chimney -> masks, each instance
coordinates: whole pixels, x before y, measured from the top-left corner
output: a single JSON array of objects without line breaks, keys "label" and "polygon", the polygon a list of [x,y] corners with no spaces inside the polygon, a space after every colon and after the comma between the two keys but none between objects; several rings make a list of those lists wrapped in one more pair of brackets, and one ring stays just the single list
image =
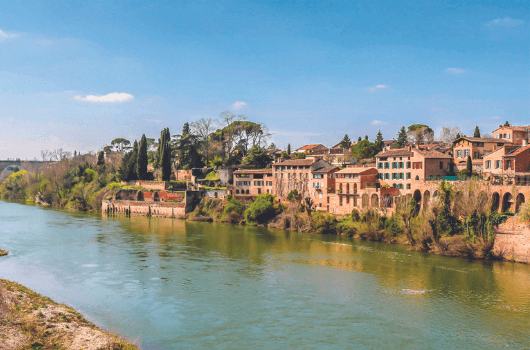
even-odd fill
[{"label": "chimney", "polygon": [[523,139],[522,141],[522,145],[525,146],[529,145],[528,144],[528,140],[527,139]]}]

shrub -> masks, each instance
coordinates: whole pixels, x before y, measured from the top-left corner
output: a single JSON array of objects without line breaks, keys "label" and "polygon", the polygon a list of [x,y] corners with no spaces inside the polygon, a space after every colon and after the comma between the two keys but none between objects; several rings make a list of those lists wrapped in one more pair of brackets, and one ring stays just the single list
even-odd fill
[{"label": "shrub", "polygon": [[302,197],[296,189],[295,189],[288,193],[287,200],[291,202],[295,201],[299,201],[303,198]]},{"label": "shrub", "polygon": [[227,214],[235,213],[241,215],[245,214],[245,205],[240,201],[234,198],[230,198],[227,205],[226,205],[224,209],[224,213]]},{"label": "shrub", "polygon": [[337,226],[337,222],[336,218],[332,215],[328,213],[314,213],[313,216],[314,222],[313,229],[315,233],[320,234],[333,234],[337,233],[336,226]]},{"label": "shrub", "polygon": [[401,221],[396,215],[392,215],[390,218],[385,221],[385,230],[393,236],[397,236],[402,234],[403,233],[403,229]]},{"label": "shrub", "polygon": [[272,219],[281,212],[281,206],[275,201],[275,197],[269,193],[265,193],[257,197],[255,201],[251,203],[249,207],[245,212],[246,221],[254,223],[262,224],[266,223]]},{"label": "shrub", "polygon": [[337,233],[342,234],[340,235],[352,236],[356,234],[357,230],[354,223],[350,220],[344,220],[339,222],[338,222],[336,226]]},{"label": "shrub", "polygon": [[360,219],[360,214],[358,210],[354,208],[351,213],[351,218],[354,222],[358,222]]}]

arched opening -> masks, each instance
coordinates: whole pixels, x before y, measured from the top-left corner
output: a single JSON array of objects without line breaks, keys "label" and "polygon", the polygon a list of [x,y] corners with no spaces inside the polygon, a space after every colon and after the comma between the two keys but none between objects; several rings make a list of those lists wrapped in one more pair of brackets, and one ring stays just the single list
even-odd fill
[{"label": "arched opening", "polygon": [[239,189],[236,189],[236,194],[239,194]]},{"label": "arched opening", "polygon": [[525,203],[525,198],[524,194],[520,193],[519,193],[516,198],[516,202],[515,213],[518,213],[520,209],[521,205]]},{"label": "arched opening", "polygon": [[434,198],[438,198],[439,196],[439,192],[437,189],[435,192],[434,190],[433,197]]},{"label": "arched opening", "polygon": [[511,193],[509,192],[508,192],[504,194],[503,199],[501,212],[508,212],[511,210],[513,203],[513,197]]},{"label": "arched opening", "polygon": [[137,201],[142,201],[144,200],[144,196],[142,191],[138,191],[137,196]]},{"label": "arched opening", "polygon": [[383,201],[382,206],[386,208],[391,208],[393,204],[393,198],[391,194],[385,194],[383,197]]},{"label": "arched opening", "polygon": [[421,203],[422,197],[420,190],[415,190],[413,197],[413,198],[418,205],[422,204]]},{"label": "arched opening", "polygon": [[424,192],[423,199],[423,208],[424,210],[428,208],[429,203],[431,195],[429,190],[427,190]]},{"label": "arched opening", "polygon": [[354,194],[357,194],[357,183],[354,183],[353,186]]},{"label": "arched opening", "polygon": [[374,207],[379,207],[379,198],[377,194],[373,194],[371,197],[371,206]]},{"label": "arched opening", "polygon": [[419,181],[419,175],[416,175],[415,180],[418,181]]},{"label": "arched opening", "polygon": [[160,198],[158,192],[154,192],[153,196],[153,200],[156,202],[160,201]]},{"label": "arched opening", "polygon": [[499,208],[500,202],[500,196],[496,191],[494,194],[493,192],[491,203],[491,211],[493,212],[497,212]]},{"label": "arched opening", "polygon": [[364,195],[363,193],[362,200],[362,206],[363,208],[367,208],[369,205],[369,195],[365,193]]}]

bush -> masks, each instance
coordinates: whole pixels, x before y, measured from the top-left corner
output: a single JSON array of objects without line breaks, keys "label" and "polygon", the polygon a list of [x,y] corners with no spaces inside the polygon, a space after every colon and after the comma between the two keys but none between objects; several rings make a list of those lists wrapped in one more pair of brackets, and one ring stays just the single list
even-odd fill
[{"label": "bush", "polygon": [[288,193],[287,200],[291,202],[295,201],[299,201],[303,198],[302,197],[296,189],[295,189]]},{"label": "bush", "polygon": [[247,221],[253,223],[262,224],[266,223],[272,219],[281,212],[281,207],[279,203],[277,203],[274,196],[268,193],[266,193],[257,197],[255,201],[251,203],[249,207],[245,212],[245,216]]},{"label": "bush", "polygon": [[313,229],[315,233],[320,234],[337,234],[336,226],[337,228],[337,222],[336,218],[332,215],[328,213],[314,213],[313,216],[314,222]]},{"label": "bush", "polygon": [[388,219],[386,220],[385,225],[385,230],[393,236],[395,237],[402,234],[403,233],[403,229],[401,220],[395,215],[393,215]]},{"label": "bush", "polygon": [[337,233],[347,236],[352,236],[356,234],[357,232],[357,228],[356,228],[354,223],[350,220],[345,220],[337,223],[336,227]]},{"label": "bush", "polygon": [[227,205],[226,205],[224,209],[224,213],[227,214],[235,213],[241,215],[243,215],[245,211],[245,205],[240,201],[234,198],[230,198]]},{"label": "bush", "polygon": [[354,208],[351,213],[351,218],[354,222],[358,222],[360,219],[360,214],[358,210]]}]

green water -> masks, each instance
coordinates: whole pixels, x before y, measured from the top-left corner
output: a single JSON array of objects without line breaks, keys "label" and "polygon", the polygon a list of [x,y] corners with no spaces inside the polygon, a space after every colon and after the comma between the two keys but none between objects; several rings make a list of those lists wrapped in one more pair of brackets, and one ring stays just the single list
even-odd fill
[{"label": "green water", "polygon": [[200,223],[158,218],[109,218],[94,214],[74,213],[0,202],[0,247],[10,251],[10,256],[0,258],[0,276],[17,281],[49,297],[72,306],[100,326],[138,341],[144,349],[287,349],[389,348],[404,349],[475,349],[528,348],[530,344],[530,266],[505,262],[478,262],[408,251],[406,248],[333,236],[323,236],[213,223]]}]

